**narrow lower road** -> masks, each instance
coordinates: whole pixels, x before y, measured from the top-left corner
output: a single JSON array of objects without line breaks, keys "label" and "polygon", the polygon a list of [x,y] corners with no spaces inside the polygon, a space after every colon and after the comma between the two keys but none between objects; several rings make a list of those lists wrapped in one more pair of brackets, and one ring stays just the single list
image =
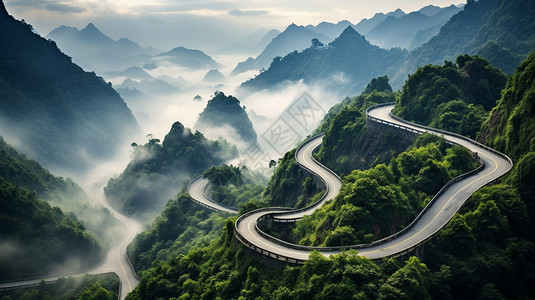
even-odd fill
[{"label": "narrow lower road", "polygon": [[[368,116],[371,121],[385,124],[389,126],[420,133],[427,132],[441,135],[450,142],[461,145],[478,154],[485,166],[480,171],[470,175],[457,182],[453,183],[443,190],[435,199],[417,218],[409,229],[374,243],[363,245],[346,245],[344,249],[352,248],[356,249],[360,255],[373,259],[397,255],[409,251],[426,240],[447,224],[464,203],[475,191],[506,173],[511,169],[512,163],[506,156],[473,141],[451,134],[414,124],[392,117],[391,112],[395,104],[385,105],[368,110]],[[307,260],[312,250],[317,250],[326,256],[341,253],[343,247],[306,247],[289,243],[279,240],[264,233],[258,228],[258,222],[266,218],[272,218],[276,221],[294,221],[304,216],[312,213],[325,202],[331,200],[338,194],[341,184],[339,177],[330,170],[316,161],[311,154],[321,144],[323,135],[312,138],[300,147],[296,154],[297,162],[304,168],[319,176],[325,183],[327,190],[323,198],[317,203],[305,209],[284,211],[277,208],[266,208],[244,214],[237,219],[235,226],[236,237],[246,246],[269,257],[286,261],[301,263]],[[189,191],[198,202],[205,195]]]},{"label": "narrow lower road", "polygon": [[104,261],[97,266],[89,270],[75,274],[69,274],[39,278],[35,279],[0,284],[0,290],[28,286],[37,285],[43,280],[48,283],[57,281],[60,277],[68,275],[75,277],[82,276],[86,274],[101,274],[113,272],[119,277],[121,284],[119,299],[124,299],[128,293],[134,289],[138,285],[140,281],[135,272],[127,256],[126,248],[143,228],[142,224],[138,221],[122,214],[109,205],[104,194],[103,188],[100,188],[97,193],[97,200],[112,213],[114,217],[124,225],[124,233],[120,240],[113,244],[108,250]]},{"label": "narrow lower road", "polygon": [[222,205],[212,200],[205,196],[204,192],[206,188],[209,183],[209,180],[203,178],[202,175],[193,179],[190,183],[188,187],[188,192],[195,201],[201,205],[214,210],[226,212],[234,214],[238,214],[238,209]]}]

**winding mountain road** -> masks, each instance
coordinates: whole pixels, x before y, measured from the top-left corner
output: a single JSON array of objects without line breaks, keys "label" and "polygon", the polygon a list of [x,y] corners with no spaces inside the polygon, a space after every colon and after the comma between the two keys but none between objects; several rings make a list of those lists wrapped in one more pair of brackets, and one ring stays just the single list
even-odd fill
[{"label": "winding mountain road", "polygon": [[[270,236],[259,229],[258,223],[266,219],[272,219],[276,222],[293,222],[312,213],[324,203],[334,198],[339,192],[341,185],[340,178],[330,170],[315,160],[312,155],[313,151],[321,144],[323,135],[313,137],[303,144],[296,152],[296,160],[303,167],[321,178],[325,183],[327,190],[323,197],[315,204],[304,209],[292,210],[284,208],[265,208],[246,213],[238,218],[235,224],[235,237],[246,246],[264,255],[281,260],[296,263],[304,263],[314,249],[326,256],[337,254],[348,249],[357,249],[359,255],[373,259],[404,254],[418,246],[447,224],[468,198],[478,189],[502,176],[512,168],[512,162],[507,156],[474,141],[455,134],[411,123],[395,117],[391,114],[394,103],[371,107],[367,112],[368,121],[377,123],[417,133],[427,132],[440,135],[450,142],[467,148],[478,155],[483,165],[478,168],[451,181],[440,191],[413,222],[403,230],[391,236],[369,244],[351,245],[340,247],[307,247],[289,243]],[[206,186],[207,180],[202,186],[200,182],[190,185],[198,188],[194,191],[188,190],[193,198],[197,201],[209,205],[214,202],[206,198],[199,187]],[[204,180],[196,178],[199,182]]]},{"label": "winding mountain road", "polygon": [[103,188],[100,188],[97,192],[97,200],[112,213],[112,215],[124,225],[124,234],[118,241],[109,247],[105,259],[98,265],[84,272],[54,276],[36,278],[36,279],[25,280],[0,284],[0,290],[5,290],[38,285],[43,280],[47,283],[51,283],[55,282],[61,277],[69,276],[76,277],[82,276],[86,274],[94,274],[115,273],[120,279],[120,283],[119,299],[124,299],[129,292],[130,292],[139,284],[140,280],[136,274],[131,264],[127,255],[126,249],[138,233],[142,231],[143,227],[139,221],[122,214],[109,205],[106,199]]}]

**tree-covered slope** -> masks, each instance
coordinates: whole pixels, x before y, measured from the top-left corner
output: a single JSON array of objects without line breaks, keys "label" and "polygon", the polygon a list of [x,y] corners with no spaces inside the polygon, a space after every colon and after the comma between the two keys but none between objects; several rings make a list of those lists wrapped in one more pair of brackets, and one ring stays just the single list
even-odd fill
[{"label": "tree-covered slope", "polygon": [[111,243],[116,236],[119,225],[109,211],[103,207],[93,202],[83,190],[83,189],[71,180],[55,176],[45,169],[38,163],[28,158],[9,145],[0,136],[0,176],[14,184],[36,193],[37,197],[46,201],[53,206],[58,206],[64,211],[73,213],[80,218],[80,219],[88,229],[96,234],[106,243]]},{"label": "tree-covered slope", "polygon": [[[204,245],[218,237],[225,220],[230,214],[211,210],[196,203],[184,189],[177,197],[169,201],[164,209],[154,221],[148,230],[138,235],[128,249],[129,256],[135,269],[139,273],[150,268],[155,260],[168,260],[180,254],[186,254],[190,249]],[[231,166],[224,165],[208,169],[204,175],[211,183],[206,192],[211,199],[223,204],[237,206],[245,201],[259,197],[264,188],[262,179],[242,167],[241,169]]]},{"label": "tree-covered slope", "polygon": [[456,64],[445,62],[443,66],[428,65],[418,69],[414,74],[410,75],[403,88],[393,113],[407,120],[462,134],[474,138],[484,120],[499,98],[507,80],[506,76],[484,59],[477,56],[462,55],[457,57]]},{"label": "tree-covered slope", "polygon": [[506,57],[496,55],[487,50],[479,53],[487,55],[486,58],[497,67],[510,74],[514,71],[522,59],[526,58],[530,51],[535,50],[535,19],[531,16],[535,15],[535,2],[528,0],[514,0],[510,1],[496,0],[483,0],[477,1],[469,0],[462,11],[453,17],[441,28],[439,33],[428,42],[410,53],[405,66],[401,70],[399,77],[396,81],[396,85],[406,78],[405,74],[414,72],[417,67],[429,64],[441,64],[446,60],[454,60],[459,54],[476,54],[488,42],[492,41],[496,44],[495,50],[510,53],[505,61]]},{"label": "tree-covered slope", "polygon": [[373,78],[386,74],[390,76],[398,70],[407,53],[398,49],[385,50],[371,44],[351,27],[347,27],[338,38],[326,46],[315,44],[301,52],[294,51],[283,58],[278,57],[274,59],[269,68],[252,79],[243,83],[240,87],[262,89],[272,87],[285,82],[295,82],[302,80],[307,83],[318,83],[329,89],[345,94],[363,90],[367,83]]},{"label": "tree-covered slope", "polygon": [[371,242],[390,235],[402,229],[412,221],[442,186],[455,177],[477,167],[477,163],[472,157],[469,151],[459,146],[449,148],[444,140],[431,136],[421,136],[410,149],[393,158],[388,165],[380,164],[368,170],[355,170],[343,178],[342,188],[336,198],[332,200],[310,215],[297,222],[292,239],[304,245],[323,246],[331,246],[352,245]]},{"label": "tree-covered slope", "polygon": [[257,144],[257,135],[249,118],[244,106],[242,107],[239,100],[231,95],[227,96],[222,92],[216,92],[211,100],[209,100],[206,106],[193,127],[202,132],[214,132],[219,136],[231,139],[237,142],[244,143],[247,147],[251,144]]},{"label": "tree-covered slope", "polygon": [[1,2],[0,7],[0,40],[2,44],[0,57],[0,134],[18,149],[52,170],[64,170],[71,174],[80,175],[95,163],[112,158],[118,148],[140,131],[136,121],[121,97],[101,78],[92,73],[86,72],[71,62],[71,58],[61,53],[52,41],[48,41],[32,32],[31,26],[10,16]]},{"label": "tree-covered slope", "polygon": [[155,219],[149,229],[138,235],[128,247],[128,255],[137,273],[140,274],[151,267],[154,261],[166,261],[180,254],[185,254],[192,248],[205,245],[217,237],[224,222],[224,218],[229,216],[229,214],[213,211],[198,204],[183,190],[177,197],[169,201],[166,206],[162,211]]},{"label": "tree-covered slope", "polygon": [[325,133],[324,140],[317,154],[317,158],[324,164],[342,176],[348,174],[355,169],[365,169],[373,166],[378,163],[387,163],[393,155],[406,149],[411,144],[411,138],[396,133],[391,131],[369,130],[366,125],[366,108],[376,104],[396,101],[396,94],[392,90],[388,82],[388,78],[384,76],[372,80],[366,87],[365,91],[360,95],[353,98],[348,98],[331,108],[316,131]]},{"label": "tree-covered slope", "polygon": [[521,158],[524,154],[535,151],[535,52],[533,52],[526,61],[521,64],[512,78],[508,81],[507,86],[503,92],[502,96],[497,105],[492,111],[490,116],[483,126],[480,139],[498,150],[506,152],[510,154],[512,158],[517,159]]},{"label": "tree-covered slope", "polygon": [[[479,139],[490,146],[509,155],[515,163],[509,182],[518,188],[521,198],[528,208],[530,220],[535,219],[535,189],[533,183],[535,176],[535,51],[519,67],[512,78],[508,82],[497,105],[492,111],[489,117],[483,125]],[[535,232],[531,225],[530,230],[533,239]]]},{"label": "tree-covered slope", "polygon": [[37,198],[35,193],[19,187],[0,177],[0,246],[2,254],[0,258],[0,280],[10,280],[45,275],[51,273],[70,272],[83,269],[94,265],[98,262],[104,252],[101,246],[94,236],[86,231],[83,225],[72,216],[65,215],[59,208],[51,206],[44,201]]},{"label": "tree-covered slope", "polygon": [[119,177],[110,179],[105,189],[106,194],[111,204],[128,214],[144,217],[148,217],[160,211],[168,200],[174,197],[191,179],[195,175],[203,173],[207,169],[237,156],[236,148],[223,140],[212,141],[205,138],[203,134],[197,131],[193,133],[179,122],[175,122],[161,144],[159,139],[149,137],[149,141],[144,145],[133,144],[133,157],[125,170]]}]

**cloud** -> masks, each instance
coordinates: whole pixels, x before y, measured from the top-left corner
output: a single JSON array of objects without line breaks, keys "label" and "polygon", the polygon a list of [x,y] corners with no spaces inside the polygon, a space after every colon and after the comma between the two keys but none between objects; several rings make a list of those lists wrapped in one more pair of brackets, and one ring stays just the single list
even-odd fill
[{"label": "cloud", "polygon": [[232,10],[228,11],[229,15],[236,16],[253,16],[264,15],[268,14],[268,11],[264,10],[245,10],[234,9]]},{"label": "cloud", "polygon": [[50,11],[54,11],[66,13],[79,13],[86,12],[87,10],[83,8],[75,6],[59,3],[51,3],[45,5],[45,8]]}]

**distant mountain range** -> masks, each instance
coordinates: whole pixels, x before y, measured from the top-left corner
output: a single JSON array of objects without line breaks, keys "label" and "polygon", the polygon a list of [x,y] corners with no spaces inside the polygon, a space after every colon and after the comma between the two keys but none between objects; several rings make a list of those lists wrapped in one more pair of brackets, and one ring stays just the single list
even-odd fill
[{"label": "distant mountain range", "polygon": [[168,61],[177,65],[187,67],[193,69],[198,69],[217,68],[218,64],[209,56],[199,50],[195,50],[189,49],[182,47],[177,47],[169,51],[161,53],[155,57],[163,57]]},{"label": "distant mountain range", "polygon": [[[402,23],[410,27],[416,38],[427,31],[435,30],[434,22],[444,19],[459,8],[454,7],[440,8],[428,6],[416,13],[406,15],[401,11],[397,11],[389,16],[380,14],[369,20],[364,20],[355,26],[349,26],[338,39],[324,47],[310,47],[300,52],[293,52],[281,59],[275,59],[268,69],[249,81],[243,83],[241,87],[260,89],[270,88],[282,83],[295,82],[301,80],[310,83],[326,84],[346,96],[362,90],[367,82],[377,76],[388,75],[394,88],[399,89],[406,79],[407,74],[414,72],[418,66],[429,64],[443,64],[445,60],[454,61],[457,56],[464,53],[481,55],[505,72],[510,74],[535,46],[535,19],[529,16],[535,15],[535,8],[529,0],[516,0],[505,2],[497,0],[471,1],[458,13],[454,15],[440,28],[439,33],[424,44],[411,52],[389,51],[373,47],[364,37],[352,30],[354,27],[366,30],[376,23],[375,27],[369,30],[368,35],[390,26],[393,31]],[[437,18],[432,23],[426,23],[429,27],[423,31],[409,25],[413,19],[421,19],[430,20],[426,14],[433,14]],[[391,23],[402,22],[397,26],[387,24]]]},{"label": "distant mountain range", "polygon": [[299,51],[309,47],[313,38],[316,38],[320,40],[328,40],[328,38],[324,35],[302,26],[292,24],[270,42],[262,52],[262,53],[255,58],[250,57],[245,61],[238,64],[231,74],[234,75],[251,70],[258,70],[268,67],[275,57],[279,56],[283,56],[293,51]]},{"label": "distant mountain range", "polygon": [[268,70],[262,72],[254,78],[243,83],[240,87],[247,88],[262,89],[272,87],[278,84],[303,80],[307,83],[316,83],[334,91],[352,94],[363,89],[371,79],[386,74],[395,74],[401,65],[408,52],[403,50],[397,49],[386,50],[371,44],[360,34],[349,25],[336,40],[325,46],[318,46],[310,47],[301,52],[296,51],[282,58],[275,58]]},{"label": "distant mountain range", "polygon": [[0,133],[19,150],[50,169],[72,176],[79,176],[97,163],[111,159],[119,148],[129,144],[132,138],[142,133],[135,119],[123,100],[111,86],[92,72],[86,72],[74,63],[56,47],[55,43],[41,37],[33,32],[31,25],[14,19],[3,8],[0,12],[0,42],[2,46],[0,53],[0,117]]},{"label": "distant mountain range", "polygon": [[152,69],[156,68],[160,64],[168,62],[176,65],[193,69],[204,69],[217,68],[218,64],[209,56],[199,50],[189,49],[182,47],[178,47],[166,52],[150,47],[144,48],[129,39],[123,38],[115,41],[100,31],[94,24],[90,23],[81,30],[67,26],[61,26],[51,31],[47,36],[48,39],[54,40],[65,53],[73,57],[74,61],[84,68],[98,72],[102,74],[108,72],[115,72],[135,66],[145,66]]},{"label": "distant mountain range", "polygon": [[222,54],[251,54],[260,53],[271,41],[274,38],[282,32],[275,29],[268,30],[266,29],[259,29],[241,40],[224,47],[218,50],[217,53]]},{"label": "distant mountain range", "polygon": [[376,13],[371,19],[367,19],[365,18],[355,25],[355,29],[360,33],[364,35],[365,35],[388,17],[393,16],[391,17],[399,18],[407,14],[400,9],[397,9],[396,11],[390,12],[386,14],[382,13]]},{"label": "distant mountain range", "polygon": [[72,56],[76,63],[86,69],[93,70],[99,72],[116,70],[140,64],[161,51],[153,48],[144,48],[129,39],[123,38],[116,41],[112,39],[103,33],[93,24],[89,23],[86,27],[80,30],[76,28],[63,25],[51,31],[46,37],[55,41],[60,49],[68,55]]},{"label": "distant mountain range", "polygon": [[322,22],[317,25],[298,26],[294,24],[289,26],[269,43],[261,54],[255,58],[250,57],[236,66],[232,73],[234,75],[251,70],[260,70],[268,67],[276,56],[284,56],[294,51],[301,51],[311,46],[311,40],[316,37],[321,43],[328,44],[336,38],[348,27],[352,27],[374,45],[387,49],[395,47],[410,49],[418,47],[435,35],[443,24],[448,21],[450,17],[463,9],[453,5],[445,8],[429,5],[418,11],[407,14],[399,9],[386,14],[376,13],[372,19],[364,19],[355,25],[346,20],[336,23]]},{"label": "distant mountain range", "polygon": [[407,49],[413,49],[419,46],[428,40],[439,31],[440,27],[446,23],[451,17],[463,9],[453,5],[443,8],[432,6],[425,7],[419,11],[409,13],[399,17],[389,16],[371,30],[365,34],[366,38],[373,44],[385,48],[399,47]]}]

